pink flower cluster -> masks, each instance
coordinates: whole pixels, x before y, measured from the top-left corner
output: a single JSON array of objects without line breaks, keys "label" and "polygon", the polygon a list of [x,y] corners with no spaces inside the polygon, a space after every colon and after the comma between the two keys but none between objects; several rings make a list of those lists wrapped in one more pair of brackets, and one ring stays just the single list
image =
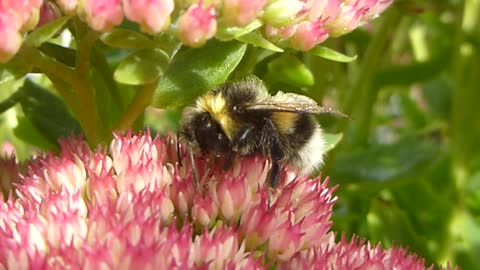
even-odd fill
[{"label": "pink flower cluster", "polygon": [[[185,1],[163,0],[50,0],[1,0],[0,5],[0,39],[5,40],[0,47],[0,62],[7,62],[18,50],[21,44],[21,34],[36,26],[39,21],[43,24],[63,14],[70,15],[77,15],[88,23],[93,30],[103,32],[108,31],[120,24],[126,18],[139,24],[144,32],[155,34],[161,32],[175,33],[179,40],[188,46],[199,47],[216,35],[218,29],[241,29],[252,24],[257,24],[251,30],[259,31],[269,40],[303,51],[309,50],[331,36],[335,37],[351,31],[361,24],[372,19],[389,6],[393,0],[232,0],[203,0]],[[235,36],[222,35],[222,39],[234,38]]]},{"label": "pink flower cluster", "polygon": [[310,179],[286,169],[282,172],[279,187],[271,192],[265,182],[269,164],[259,157],[235,161],[232,169],[224,173],[219,164],[204,157],[196,157],[195,163],[198,186],[194,185],[193,176],[194,170],[186,150],[181,146],[178,154],[176,141],[170,137],[153,138],[147,133],[116,136],[108,149],[90,150],[84,141],[72,140],[63,142],[59,156],[43,155],[32,161],[13,194],[4,202],[0,202],[0,269],[266,269],[274,266],[280,269],[425,269],[424,261],[398,248],[384,250],[356,240],[335,242],[335,234],[330,232],[332,207],[336,199],[332,194],[333,190],[318,178]]}]

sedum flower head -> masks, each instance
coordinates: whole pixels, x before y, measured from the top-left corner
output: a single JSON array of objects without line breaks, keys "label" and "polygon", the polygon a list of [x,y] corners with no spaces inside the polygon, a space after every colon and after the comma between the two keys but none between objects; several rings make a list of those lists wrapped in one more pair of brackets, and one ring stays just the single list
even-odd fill
[{"label": "sedum flower head", "polygon": [[42,155],[30,163],[28,171],[21,176],[15,194],[0,204],[0,269],[232,269],[266,269],[274,265],[281,269],[425,269],[423,261],[401,249],[384,250],[379,246],[374,247],[359,240],[334,242],[334,233],[330,232],[332,208],[336,200],[327,180],[313,179],[299,175],[287,168],[282,171],[278,189],[269,190],[266,179],[270,164],[259,157],[236,160],[232,169],[225,171],[213,161],[201,156],[195,158],[196,173],[198,185],[194,185],[194,174],[188,151],[181,144],[178,153],[176,142],[172,137],[153,138],[147,133],[116,135],[107,149],[90,150],[84,141],[71,139],[62,143],[62,151],[58,156]]}]

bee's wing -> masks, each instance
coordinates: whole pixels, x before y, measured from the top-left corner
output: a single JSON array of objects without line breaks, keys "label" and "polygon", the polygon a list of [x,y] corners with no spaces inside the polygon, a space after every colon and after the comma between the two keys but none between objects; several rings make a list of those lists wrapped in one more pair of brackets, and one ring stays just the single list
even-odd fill
[{"label": "bee's wing", "polygon": [[279,92],[274,96],[270,96],[254,104],[248,105],[243,109],[246,111],[258,111],[281,112],[294,112],[298,113],[319,114],[331,114],[340,116],[348,118],[348,116],[344,114],[334,110],[331,108],[319,106],[314,100],[306,96],[296,94],[292,93],[287,93]]}]

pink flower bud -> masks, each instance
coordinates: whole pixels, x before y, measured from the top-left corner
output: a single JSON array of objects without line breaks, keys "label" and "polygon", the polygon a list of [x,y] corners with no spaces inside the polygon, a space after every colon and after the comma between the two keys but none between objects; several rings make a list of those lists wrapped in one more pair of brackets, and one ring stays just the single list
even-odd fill
[{"label": "pink flower bud", "polygon": [[194,221],[201,226],[207,228],[214,224],[216,218],[218,214],[218,207],[216,203],[209,197],[204,198],[199,196],[195,198],[195,202],[191,214]]},{"label": "pink flower bud", "polygon": [[338,15],[334,18],[326,22],[327,27],[329,27],[330,31],[330,35],[334,37],[342,35],[350,32],[359,26],[362,14],[366,11],[366,7],[362,7],[355,4],[351,5],[343,4],[345,5],[341,5],[340,11]]},{"label": "pink flower bud", "polygon": [[270,24],[275,27],[279,27],[286,26],[293,24],[299,14],[304,8],[304,3],[299,0],[271,0],[267,5],[262,16],[263,20],[268,24]]},{"label": "pink flower bud", "polygon": [[328,38],[328,31],[323,28],[323,24],[318,21],[315,22],[305,21],[298,24],[298,25],[294,34],[290,39],[290,43],[293,48],[298,50],[307,51],[311,49],[322,42]]},{"label": "pink flower bud", "polygon": [[340,6],[343,4],[341,0],[309,0],[306,4],[308,8],[307,20],[311,21],[315,21],[320,19],[323,20],[330,20],[336,17],[340,10]]},{"label": "pink flower bud", "polygon": [[211,38],[215,35],[217,28],[216,16],[214,6],[211,6],[207,8],[204,6],[202,1],[199,2],[190,6],[188,10],[179,18],[178,23],[178,35],[180,40],[185,44],[192,47],[199,47],[205,44],[207,40]]},{"label": "pink flower bud", "polygon": [[245,210],[251,201],[252,199],[252,195],[247,183],[242,176],[236,177],[227,176],[220,180],[217,185],[213,185],[210,191],[210,195],[217,204],[219,208],[220,212],[224,219],[228,221],[235,222]]},{"label": "pink flower bud", "polygon": [[130,20],[139,23],[143,31],[151,33],[156,33],[160,32],[165,29],[169,25],[170,21],[170,16],[174,9],[174,0],[123,0],[123,7],[125,12],[125,16]]},{"label": "pink flower bud", "polygon": [[255,19],[261,12],[263,8],[267,2],[267,0],[224,0],[222,7],[222,17],[224,21],[227,25],[236,26],[242,27],[247,25]]},{"label": "pink flower bud", "polygon": [[87,23],[95,30],[103,32],[109,30],[115,26],[120,24],[123,19],[123,12],[121,4],[121,0],[85,0],[84,5],[84,10]]}]

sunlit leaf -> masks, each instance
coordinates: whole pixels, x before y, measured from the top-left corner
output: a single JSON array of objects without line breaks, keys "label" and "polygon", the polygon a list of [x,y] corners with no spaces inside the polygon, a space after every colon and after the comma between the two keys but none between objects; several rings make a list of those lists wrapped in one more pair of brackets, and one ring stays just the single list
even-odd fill
[{"label": "sunlit leaf", "polygon": [[431,164],[439,154],[439,148],[433,143],[416,138],[406,138],[394,144],[383,144],[373,145],[366,149],[339,153],[333,162],[332,167],[331,176],[339,180],[349,182],[382,182],[396,179],[400,177],[405,178],[413,175],[417,176],[427,169],[429,164]]},{"label": "sunlit leaf", "polygon": [[110,46],[115,48],[134,49],[140,49],[155,48],[155,42],[143,34],[139,32],[134,31],[120,28],[116,28],[108,33],[103,34],[100,38],[104,43]]},{"label": "sunlit leaf", "polygon": [[222,27],[217,31],[216,35],[215,35],[217,39],[224,40],[229,40],[237,38],[253,31],[257,29],[262,26],[262,22],[259,20],[255,20],[252,22],[244,27]]},{"label": "sunlit leaf", "polygon": [[62,29],[71,17],[64,16],[46,24],[35,30],[27,36],[24,42],[27,46],[37,47],[51,39],[54,35],[58,34],[61,29]]},{"label": "sunlit leaf", "polygon": [[312,73],[307,66],[294,55],[290,54],[284,54],[269,63],[268,66],[269,75],[276,80],[285,83],[295,86],[300,87],[306,87],[314,85],[314,77]]},{"label": "sunlit leaf", "polygon": [[269,50],[277,52],[283,52],[283,49],[282,49],[269,41],[263,37],[263,36],[256,32],[252,32],[238,37],[236,39],[242,42],[243,42],[259,47]]},{"label": "sunlit leaf", "polygon": [[53,144],[56,144],[60,138],[64,138],[76,134],[81,134],[81,129],[79,124],[72,116],[62,101],[56,96],[47,91],[38,85],[29,80],[26,80],[24,85],[21,89],[24,93],[20,102],[23,110],[26,116],[29,120],[42,134],[46,138]]},{"label": "sunlit leaf", "polygon": [[117,82],[132,85],[139,85],[152,82],[161,76],[168,64],[168,55],[159,49],[146,49],[144,50],[136,51],[121,62],[115,71],[114,78]]},{"label": "sunlit leaf", "polygon": [[323,134],[325,141],[325,146],[326,144],[325,152],[327,152],[331,150],[341,141],[343,137],[343,133],[335,133],[337,134],[329,133],[325,133]]},{"label": "sunlit leaf", "polygon": [[160,108],[171,107],[179,107],[191,104],[197,96],[207,91],[224,82],[243,57],[246,49],[246,45],[236,41],[222,42],[212,40],[202,47],[197,49],[188,49],[179,53],[173,60],[160,80],[154,99],[153,105]]},{"label": "sunlit leaf", "polygon": [[357,56],[348,56],[346,55],[326,47],[322,46],[317,46],[314,48],[307,52],[309,53],[326,59],[327,59],[339,62],[351,62],[355,60],[356,60]]}]

